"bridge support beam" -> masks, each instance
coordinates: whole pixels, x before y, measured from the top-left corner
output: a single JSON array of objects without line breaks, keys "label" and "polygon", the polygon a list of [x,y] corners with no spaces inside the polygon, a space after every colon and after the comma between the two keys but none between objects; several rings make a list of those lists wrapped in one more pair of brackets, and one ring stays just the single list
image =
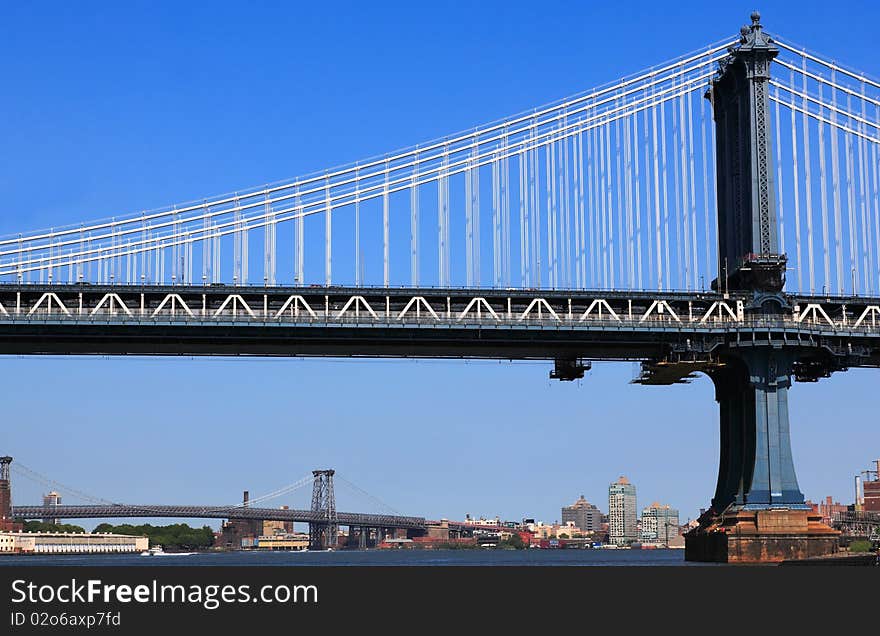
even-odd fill
[{"label": "bridge support beam", "polygon": [[838,533],[820,523],[821,519],[806,503],[797,483],[790,443],[788,397],[796,351],[766,346],[746,346],[735,350],[725,357],[725,366],[711,372],[720,409],[720,458],[717,484],[711,507],[700,519],[700,526],[686,535],[686,559],[695,561],[736,562],[773,562],[828,554],[836,551]]}]

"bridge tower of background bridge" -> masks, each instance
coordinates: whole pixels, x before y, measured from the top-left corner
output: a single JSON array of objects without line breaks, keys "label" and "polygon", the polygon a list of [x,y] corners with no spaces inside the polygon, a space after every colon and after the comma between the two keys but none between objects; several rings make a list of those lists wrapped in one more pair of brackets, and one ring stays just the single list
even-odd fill
[{"label": "bridge tower of background bridge", "polygon": [[333,482],[334,470],[313,470],[314,479],[311,506],[311,512],[319,514],[319,519],[309,523],[310,549],[319,550],[336,547],[338,523]]},{"label": "bridge tower of background bridge", "polygon": [[12,529],[13,521],[11,508],[12,506],[10,472],[10,466],[13,460],[12,456],[4,456],[0,458],[0,531]]}]

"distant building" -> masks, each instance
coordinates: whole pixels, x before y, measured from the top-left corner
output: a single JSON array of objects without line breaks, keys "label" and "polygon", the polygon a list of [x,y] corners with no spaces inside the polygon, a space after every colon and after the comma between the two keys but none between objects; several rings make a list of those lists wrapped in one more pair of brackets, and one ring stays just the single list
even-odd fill
[{"label": "distant building", "polygon": [[601,529],[602,519],[603,515],[596,506],[590,503],[581,495],[579,499],[569,506],[563,507],[561,511],[561,517],[563,525],[571,521],[577,529],[583,532],[597,532]]},{"label": "distant building", "polygon": [[836,513],[844,513],[848,511],[848,506],[832,500],[832,496],[827,496],[824,501],[820,502],[817,504],[810,501],[805,502],[813,509],[813,511],[822,516],[822,522],[827,525],[831,525],[833,521],[833,518]]},{"label": "distant building", "polygon": [[139,553],[148,549],[150,540],[146,537],[101,533],[46,533],[0,532],[0,552],[11,553],[55,554],[100,554],[123,553]]},{"label": "distant building", "polygon": [[676,541],[680,534],[679,519],[679,513],[677,509],[672,508],[668,505],[661,505],[656,502],[642,511],[641,526],[641,541],[660,543],[668,546]]},{"label": "distant building", "polygon": [[464,524],[468,525],[472,525],[488,527],[490,526],[495,527],[502,525],[500,518],[496,516],[494,519],[488,519],[482,516],[478,519],[473,518],[468,514],[466,513]]},{"label": "distant building", "polygon": [[636,497],[636,488],[626,477],[622,476],[609,486],[609,542],[618,545],[626,545],[638,540]]},{"label": "distant building", "polygon": [[[293,534],[294,532],[293,521],[277,520],[263,520],[262,525],[262,535],[267,536],[271,536],[277,534]],[[288,510],[289,506],[283,505],[279,508],[282,510]]]},{"label": "distant building", "polygon": [[873,481],[866,480],[863,484],[864,511],[871,512],[880,513],[880,460],[876,460],[874,469],[870,471],[866,471],[869,478],[872,473],[877,479]]},{"label": "distant building", "polygon": [[[58,492],[52,491],[43,496],[43,507],[49,509],[58,507],[61,503],[61,497]],[[53,517],[47,516],[42,519],[42,523],[57,524],[59,523],[59,519]]]}]

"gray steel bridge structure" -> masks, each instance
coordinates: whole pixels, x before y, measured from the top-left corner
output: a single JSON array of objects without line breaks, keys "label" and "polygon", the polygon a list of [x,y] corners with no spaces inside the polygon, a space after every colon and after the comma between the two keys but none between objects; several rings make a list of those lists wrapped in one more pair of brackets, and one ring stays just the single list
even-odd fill
[{"label": "gray steel bridge structure", "polygon": [[[176,518],[272,520],[316,524],[326,521],[326,515],[321,511],[253,507],[166,505],[60,505],[49,508],[42,506],[12,506],[12,517],[26,519],[39,519],[48,516],[60,519],[131,518]],[[338,525],[354,527],[423,530],[427,527],[424,518],[403,516],[340,512],[335,513]]]},{"label": "gray steel bridge structure", "polygon": [[[641,384],[674,384],[703,371],[713,380],[720,409],[721,458],[712,511],[806,509],[791,455],[787,393],[793,381],[813,381],[852,367],[880,367],[880,83],[766,32],[756,12],[738,36],[599,89],[428,144],[294,180],[150,212],[0,239],[0,354],[335,356],[542,359],[555,363],[551,376],[565,381],[582,377],[592,360],[641,360]],[[280,284],[285,263],[292,265],[291,285]],[[380,264],[367,273],[365,251]],[[362,228],[372,223],[376,231],[369,241]],[[321,283],[305,284],[321,269]],[[353,247],[350,263],[339,255]],[[263,244],[257,259],[249,246]]]}]

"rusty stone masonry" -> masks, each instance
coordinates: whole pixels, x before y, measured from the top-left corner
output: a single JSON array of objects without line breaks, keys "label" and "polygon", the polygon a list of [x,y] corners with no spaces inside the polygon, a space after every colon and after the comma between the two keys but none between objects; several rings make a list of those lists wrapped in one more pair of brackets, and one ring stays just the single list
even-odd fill
[{"label": "rusty stone masonry", "polygon": [[823,524],[819,514],[806,510],[773,509],[763,510],[737,510],[731,509],[716,516],[708,515],[701,520],[701,525],[685,535],[687,560],[696,561],[746,564],[771,563],[831,555],[837,553],[839,532]]}]

